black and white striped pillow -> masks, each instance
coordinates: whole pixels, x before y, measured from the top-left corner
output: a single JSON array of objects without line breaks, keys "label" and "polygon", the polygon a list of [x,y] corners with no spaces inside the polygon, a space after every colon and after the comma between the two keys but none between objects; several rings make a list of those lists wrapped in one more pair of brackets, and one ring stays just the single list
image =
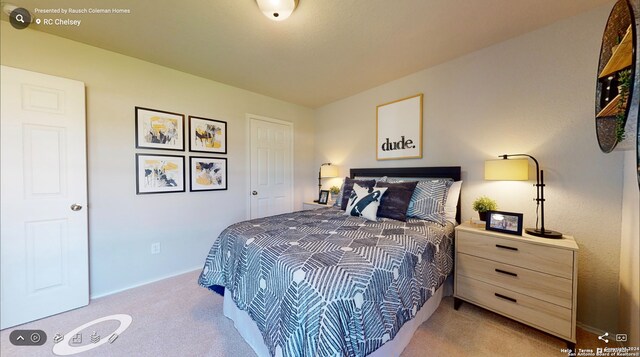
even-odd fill
[{"label": "black and white striped pillow", "polygon": [[[448,190],[454,181],[450,179],[426,179],[418,182],[411,198],[407,212],[407,217],[412,217],[432,221],[444,225],[446,221],[444,206]],[[395,180],[391,179],[390,182],[399,182],[402,180]]]},{"label": "black and white striped pillow", "polygon": [[377,220],[377,212],[382,197],[387,190],[387,187],[377,188],[369,188],[363,187],[355,183],[346,207],[345,214],[353,216],[362,217],[368,220],[375,221]]}]

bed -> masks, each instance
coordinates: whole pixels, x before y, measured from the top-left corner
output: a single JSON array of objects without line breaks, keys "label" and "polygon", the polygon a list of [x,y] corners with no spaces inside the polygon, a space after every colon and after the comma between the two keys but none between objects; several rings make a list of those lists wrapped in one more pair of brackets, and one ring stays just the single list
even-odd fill
[{"label": "bed", "polygon": [[[259,356],[387,356],[400,354],[420,324],[434,312],[449,286],[445,283],[452,269],[453,222],[435,222],[413,218],[403,221],[385,218],[374,221],[346,215],[338,206],[296,212],[237,223],[224,230],[212,246],[199,279],[199,284],[205,288],[224,287],[224,314],[231,319],[242,336]],[[460,180],[460,167],[428,167],[424,168],[351,169],[350,178],[378,178],[387,177],[401,181],[426,178]],[[456,220],[460,222],[460,203],[456,195]]]}]

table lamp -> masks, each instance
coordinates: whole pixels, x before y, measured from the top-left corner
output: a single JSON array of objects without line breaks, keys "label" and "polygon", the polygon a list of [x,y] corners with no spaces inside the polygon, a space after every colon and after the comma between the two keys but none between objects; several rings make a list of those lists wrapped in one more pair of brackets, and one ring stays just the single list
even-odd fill
[{"label": "table lamp", "polygon": [[[562,239],[562,233],[545,228],[544,213],[544,186],[545,188],[543,170],[540,170],[538,161],[533,156],[526,154],[506,154],[498,156],[502,159],[496,160],[489,160],[485,161],[485,180],[528,180],[528,159],[508,159],[511,157],[525,157],[533,160],[536,166],[536,194],[535,203],[536,201],[536,228],[526,228],[525,232],[531,235],[545,238]],[[540,221],[540,228],[538,228],[538,218]]]},{"label": "table lamp", "polygon": [[[323,163],[320,167],[318,175],[318,184],[319,188],[318,197],[319,197],[322,186],[322,178],[330,178],[337,177],[338,175],[338,170],[337,166],[333,165],[330,163]],[[314,202],[318,202],[318,200],[314,200]]]}]

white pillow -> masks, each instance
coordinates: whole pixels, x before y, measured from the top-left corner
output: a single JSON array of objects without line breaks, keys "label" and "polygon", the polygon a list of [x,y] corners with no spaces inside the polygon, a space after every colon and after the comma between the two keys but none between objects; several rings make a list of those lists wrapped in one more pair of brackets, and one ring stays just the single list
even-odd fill
[{"label": "white pillow", "polygon": [[371,221],[376,221],[378,208],[382,197],[388,188],[384,187],[375,187],[371,189],[365,188],[355,183],[345,211],[345,215],[361,217]]},{"label": "white pillow", "polygon": [[455,181],[449,188],[445,203],[445,218],[449,221],[453,223],[454,225],[458,223],[456,220],[457,204],[459,199],[461,188],[462,181]]}]

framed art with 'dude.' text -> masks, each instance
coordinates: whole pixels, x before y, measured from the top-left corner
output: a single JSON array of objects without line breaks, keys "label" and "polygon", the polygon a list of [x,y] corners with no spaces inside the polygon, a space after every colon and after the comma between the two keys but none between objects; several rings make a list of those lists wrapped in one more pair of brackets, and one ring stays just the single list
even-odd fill
[{"label": "framed art with 'dude.' text", "polygon": [[376,160],[383,160],[422,158],[422,121],[423,93],[413,96],[377,106],[376,123],[376,141],[377,145],[376,154]]}]

